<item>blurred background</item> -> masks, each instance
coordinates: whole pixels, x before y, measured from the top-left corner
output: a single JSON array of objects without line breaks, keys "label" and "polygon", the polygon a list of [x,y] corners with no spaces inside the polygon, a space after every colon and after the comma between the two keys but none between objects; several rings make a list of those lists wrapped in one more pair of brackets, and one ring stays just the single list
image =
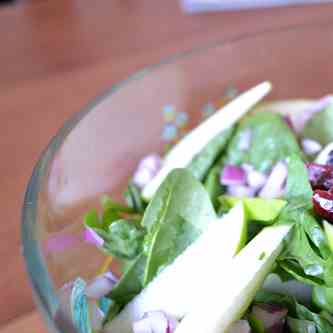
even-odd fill
[{"label": "blurred background", "polygon": [[[218,41],[226,41],[264,31],[315,22],[326,17],[333,8],[333,4],[310,4],[309,0],[305,6],[299,0],[289,6],[276,6],[289,1],[277,0],[256,1],[234,0],[183,1],[182,6],[178,0],[98,0],[26,0],[8,1],[0,0],[0,7],[0,173],[0,201],[1,205],[0,256],[2,267],[0,278],[0,333],[21,332],[46,333],[45,328],[34,306],[20,251],[20,218],[22,201],[26,185],[38,156],[51,138],[66,119],[108,88],[131,73],[149,64],[156,63],[170,55]],[[232,5],[238,9],[244,5],[247,9],[232,11]],[[215,8],[228,10],[215,12]],[[255,4],[261,8],[250,9]]]}]

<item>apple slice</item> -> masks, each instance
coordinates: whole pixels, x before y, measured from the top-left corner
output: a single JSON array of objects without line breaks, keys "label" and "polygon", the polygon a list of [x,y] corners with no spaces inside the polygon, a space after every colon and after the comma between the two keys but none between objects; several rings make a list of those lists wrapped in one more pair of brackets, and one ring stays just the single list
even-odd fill
[{"label": "apple slice", "polygon": [[163,162],[163,166],[156,176],[144,188],[142,192],[143,198],[148,201],[150,200],[159,186],[172,169],[177,168],[185,168],[199,152],[215,137],[224,130],[229,128],[243,116],[271,90],[271,84],[268,82],[264,82],[242,94],[221,109],[184,137],[166,156]]},{"label": "apple slice", "polygon": [[328,242],[328,244],[332,252],[333,252],[333,225],[326,221],[323,222],[324,228],[324,229]]},{"label": "apple slice", "polygon": [[159,310],[177,318],[181,319],[198,300],[206,293],[207,287],[205,280],[207,276],[214,275],[214,271],[217,266],[227,268],[233,257],[244,245],[246,241],[247,227],[247,223],[244,210],[242,203],[238,203],[230,212],[219,219],[212,222],[202,236],[185,250],[172,264],[168,266],[137,296],[128,304],[116,318],[106,325],[104,332],[109,333],[119,332],[124,333],[131,333],[133,322],[139,320],[146,312]]},{"label": "apple slice", "polygon": [[192,306],[191,310],[180,323],[175,332],[176,333],[186,333],[190,332],[203,333],[216,333],[227,332],[231,325],[242,316],[250,304],[255,294],[261,286],[268,273],[270,272],[277,257],[281,251],[283,246],[283,240],[291,229],[291,225],[281,225],[275,226],[267,227],[256,236],[232,261],[227,271],[225,265],[215,265],[215,269],[209,273],[205,281],[206,291]]},{"label": "apple slice", "polygon": [[244,205],[247,216],[249,220],[254,220],[259,221],[263,223],[269,224],[273,224],[275,219],[277,218],[283,208],[287,203],[286,201],[279,199],[266,199],[257,197],[255,198],[241,198],[225,195],[220,197],[220,201],[225,203],[231,207],[232,207],[240,201],[242,201]]}]

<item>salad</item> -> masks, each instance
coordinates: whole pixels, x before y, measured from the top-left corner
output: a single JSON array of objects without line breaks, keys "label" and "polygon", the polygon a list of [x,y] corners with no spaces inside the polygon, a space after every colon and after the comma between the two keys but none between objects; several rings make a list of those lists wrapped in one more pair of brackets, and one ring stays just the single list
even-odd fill
[{"label": "salad", "polygon": [[333,98],[329,96],[318,100],[293,100],[281,102],[261,102],[271,89],[270,82],[265,82],[236,97],[188,133],[162,157],[157,154],[150,154],[141,160],[124,194],[126,204],[115,202],[109,196],[102,197],[102,214],[93,209],[84,216],[85,238],[106,255],[106,262],[100,273],[91,282],[78,278],[62,288],[73,323],[80,333],[102,332],[107,333],[250,333],[280,332],[303,333],[333,333]]}]

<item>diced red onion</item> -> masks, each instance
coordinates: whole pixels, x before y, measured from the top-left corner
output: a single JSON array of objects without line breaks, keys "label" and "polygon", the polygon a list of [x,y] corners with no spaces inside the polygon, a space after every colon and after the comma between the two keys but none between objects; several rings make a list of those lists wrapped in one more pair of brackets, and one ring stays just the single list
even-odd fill
[{"label": "diced red onion", "polygon": [[99,299],[109,293],[117,282],[119,280],[110,272],[109,272],[95,278],[86,288],[86,292],[85,292],[87,297],[93,299]]},{"label": "diced red onion", "polygon": [[333,103],[333,96],[325,96],[314,103],[309,107],[296,115],[291,117],[292,119],[293,128],[299,133],[302,131],[305,125],[310,118],[316,113],[321,111],[327,107],[332,103]]},{"label": "diced red onion", "polygon": [[244,185],[231,185],[227,187],[227,194],[236,197],[243,198],[250,197],[254,197],[256,191],[254,188]]},{"label": "diced red onion", "polygon": [[160,311],[152,311],[145,314],[142,319],[133,323],[133,332],[136,333],[173,333],[178,325],[178,321],[174,318],[165,314],[164,312]]},{"label": "diced red onion", "polygon": [[284,185],[286,181],[288,173],[288,170],[286,165],[284,162],[280,161],[274,166],[266,182],[266,183],[259,193],[259,197],[270,199],[279,197],[281,195],[281,191],[283,191]]},{"label": "diced red onion", "polygon": [[248,173],[254,170],[254,169],[253,165],[247,163],[243,163],[241,166],[243,170],[247,173]]},{"label": "diced red onion", "polygon": [[309,155],[313,155],[319,153],[322,149],[322,145],[318,142],[314,140],[306,138],[302,140],[302,147],[305,154]]},{"label": "diced red onion", "polygon": [[154,174],[150,169],[146,168],[138,168],[135,172],[133,176],[133,183],[139,187],[139,188],[143,188],[146,185],[153,179],[154,175]]},{"label": "diced red onion", "polygon": [[241,150],[245,151],[249,149],[251,145],[252,132],[251,129],[246,129],[240,133],[240,136],[238,144],[238,148]]},{"label": "diced red onion", "polygon": [[249,171],[246,176],[248,185],[256,190],[258,190],[264,186],[267,180],[267,176],[265,174],[255,170],[251,170],[253,171]]},{"label": "diced red onion", "polygon": [[161,167],[161,157],[157,154],[150,154],[145,157],[139,162],[138,169],[144,168],[149,170],[156,174],[157,172]]},{"label": "diced red onion", "polygon": [[226,165],[223,169],[220,176],[220,182],[221,184],[226,186],[231,185],[241,185],[245,184],[246,180],[246,174],[244,170],[240,167],[232,165]]},{"label": "diced red onion", "polygon": [[232,324],[228,331],[230,333],[249,333],[251,332],[251,328],[247,320],[239,320]]},{"label": "diced red onion", "polygon": [[137,168],[133,176],[133,180],[134,184],[138,186],[139,188],[143,188],[145,186],[151,181],[158,172],[161,167],[162,162],[160,156],[156,154],[150,154],[152,155],[148,155],[142,159],[139,163]]},{"label": "diced red onion", "polygon": [[287,309],[282,307],[278,305],[262,303],[253,306],[252,311],[253,316],[263,324],[264,328],[270,332],[274,328],[276,332],[279,332],[284,326],[285,321],[288,311]]},{"label": "diced red onion", "polygon": [[84,233],[84,239],[85,241],[94,245],[98,247],[102,247],[104,243],[104,241],[92,228],[86,227]]}]

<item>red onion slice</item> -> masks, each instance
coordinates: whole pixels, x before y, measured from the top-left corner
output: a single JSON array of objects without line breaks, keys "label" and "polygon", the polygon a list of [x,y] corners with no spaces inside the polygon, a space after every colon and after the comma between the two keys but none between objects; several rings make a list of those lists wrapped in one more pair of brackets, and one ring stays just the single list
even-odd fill
[{"label": "red onion slice", "polygon": [[133,183],[139,187],[140,188],[142,188],[152,180],[154,176],[154,174],[150,169],[146,168],[138,168],[135,172],[133,176]]},{"label": "red onion slice", "polygon": [[140,188],[142,188],[148,184],[154,177],[157,174],[161,167],[162,162],[160,156],[156,154],[152,154],[145,157],[140,161],[136,170],[133,176],[133,180],[134,184],[138,186]]},{"label": "red onion slice", "polygon": [[160,311],[152,311],[145,314],[142,319],[133,323],[133,332],[136,333],[173,333],[178,325],[178,321],[174,318],[165,314],[164,312]]},{"label": "red onion slice", "polygon": [[246,180],[246,174],[244,170],[240,167],[232,165],[226,165],[223,169],[220,176],[220,182],[221,184],[226,186],[233,185],[241,185],[245,184]]},{"label": "red onion slice", "polygon": [[250,171],[249,171],[246,176],[247,182],[248,185],[256,190],[258,190],[264,186],[267,180],[267,176],[264,174],[258,171],[254,170]]},{"label": "red onion slice", "polygon": [[99,299],[109,293],[117,282],[119,280],[110,272],[109,272],[95,278],[86,288],[85,292],[87,297],[93,299]]},{"label": "red onion slice", "polygon": [[301,142],[303,150],[307,155],[313,155],[319,153],[322,149],[322,145],[318,142],[314,140],[306,138],[304,139]]},{"label": "red onion slice", "polygon": [[301,112],[297,113],[295,116],[291,116],[293,126],[294,127],[297,133],[300,133],[303,129],[305,125],[310,119],[314,114],[321,111],[327,107],[332,103],[333,103],[333,96],[325,96],[314,103],[309,107]]},{"label": "red onion slice", "polygon": [[286,164],[280,160],[273,168],[268,178],[266,183],[259,193],[259,197],[270,199],[277,198],[281,196],[281,193],[283,193],[284,185],[286,181],[288,173],[288,170]]},{"label": "red onion slice", "polygon": [[252,311],[253,316],[262,323],[266,331],[272,332],[271,331],[275,332],[280,332],[281,329],[283,329],[288,311],[287,309],[282,307],[278,305],[262,303],[263,304],[258,304],[253,306]]},{"label": "red onion slice", "polygon": [[157,173],[157,172],[161,167],[162,162],[161,157],[157,154],[150,154],[145,157],[139,162],[138,169],[145,168],[151,171],[155,174]]},{"label": "red onion slice", "polygon": [[250,197],[254,197],[256,191],[257,190],[253,188],[248,186],[242,185],[232,185],[227,187],[227,194],[235,197],[242,198]]},{"label": "red onion slice", "polygon": [[84,233],[84,240],[89,243],[90,243],[98,247],[102,247],[104,243],[104,241],[92,228],[88,227],[86,227]]}]

